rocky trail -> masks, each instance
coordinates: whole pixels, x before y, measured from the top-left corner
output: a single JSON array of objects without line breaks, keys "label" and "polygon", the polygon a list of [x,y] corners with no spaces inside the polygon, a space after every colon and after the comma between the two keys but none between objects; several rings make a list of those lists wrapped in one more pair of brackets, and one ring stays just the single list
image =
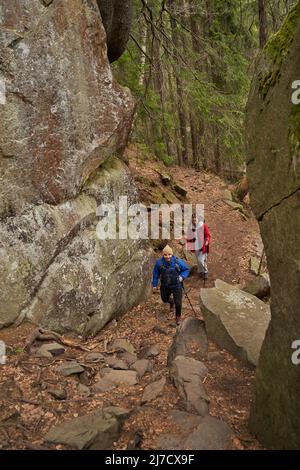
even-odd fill
[{"label": "rocky trail", "polygon": [[[239,360],[210,340],[206,343],[199,300],[200,289],[204,286],[196,272],[185,283],[186,292],[193,306],[194,312],[185,296],[183,302],[183,322],[177,330],[172,315],[155,294],[120,318],[109,323],[96,337],[87,339],[38,331],[35,325],[28,323],[0,330],[0,338],[7,344],[7,363],[0,366],[0,449],[81,449],[86,448],[139,449],[257,449],[262,447],[249,432],[247,426],[255,368]],[[224,191],[233,188],[217,177],[182,168],[163,168],[160,163],[146,158],[142,159],[135,148],[128,147],[127,158],[144,203],[183,201],[174,190],[162,183],[160,173],[166,173],[189,192],[187,202],[205,204],[205,217],[213,238],[209,260],[209,278],[205,287],[213,287],[215,279],[221,279],[231,284],[244,284],[254,277],[249,268],[249,258],[261,256],[262,246],[257,223],[247,207],[248,217],[224,202]],[[203,340],[200,344],[195,338],[195,330]],[[174,248],[180,253],[180,244],[173,243]],[[186,377],[189,372],[194,380]],[[182,341],[186,347],[183,354]]]}]

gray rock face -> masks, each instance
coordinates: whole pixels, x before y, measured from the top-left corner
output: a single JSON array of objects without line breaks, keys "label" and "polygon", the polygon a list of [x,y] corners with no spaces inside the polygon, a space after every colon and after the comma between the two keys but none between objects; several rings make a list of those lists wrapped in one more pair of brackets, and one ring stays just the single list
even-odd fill
[{"label": "gray rock face", "polygon": [[188,358],[183,356],[177,356],[170,367],[170,375],[180,395],[185,402],[186,410],[190,412],[195,412],[202,416],[209,414],[209,399],[203,385],[203,380],[208,372],[204,364],[192,358]]},{"label": "gray rock face", "polygon": [[0,49],[3,58],[2,77],[6,84],[6,103],[1,106],[0,135],[1,161],[0,214],[4,215],[22,209],[28,202],[55,204],[76,196],[87,178],[107,157],[124,145],[132,117],[134,105],[130,94],[114,82],[106,55],[106,38],[96,0],[75,4],[70,0],[57,0],[46,7],[38,0],[10,0],[2,10],[1,24],[4,32],[1,36]]},{"label": "gray rock face", "polygon": [[200,304],[205,323],[208,336],[216,342],[221,347],[227,350],[240,359],[249,362],[254,365],[257,365],[261,348],[270,319],[270,307],[257,298],[241,290],[222,281],[216,280],[214,288],[206,289],[201,289],[200,296]]},{"label": "gray rock face", "polygon": [[113,316],[120,315],[142,300],[147,293],[146,285],[150,285],[152,262],[151,252],[143,240],[98,240],[96,233],[97,220],[95,213],[98,202],[114,202],[118,200],[119,195],[128,195],[129,202],[137,201],[136,194],[132,192],[132,182],[123,163],[114,158],[102,168],[84,189],[84,194],[70,202],[63,203],[55,207],[44,205],[38,206],[22,216],[7,219],[6,223],[0,224],[2,247],[0,247],[2,262],[0,266],[0,327],[28,317],[46,328],[60,332],[74,331],[80,334],[96,334]]},{"label": "gray rock face", "polygon": [[171,347],[168,354],[168,365],[170,366],[174,359],[178,356],[182,356],[193,357],[198,360],[202,360],[206,358],[208,348],[207,339],[204,322],[196,318],[190,318],[185,319],[177,332],[175,336]]},{"label": "gray rock face", "polygon": [[125,165],[116,159],[107,160],[109,156],[121,151],[126,144],[130,129],[135,105],[129,92],[114,83],[106,54],[106,37],[96,0],[75,3],[70,0],[56,0],[47,6],[38,0],[10,0],[1,11],[1,30],[0,45],[1,67],[0,80],[5,86],[4,103],[0,107],[0,313],[0,327],[28,318],[47,328],[61,332],[72,331],[87,335],[95,334],[112,318],[123,313],[141,301],[146,294],[151,272],[150,252],[145,243],[128,240],[100,241],[96,235],[96,226],[99,220],[95,215],[97,206],[101,203],[118,202],[119,196],[128,196],[128,203],[137,202],[137,193]]},{"label": "gray rock face", "polygon": [[54,427],[49,431],[45,437],[46,441],[53,443],[63,444],[73,449],[84,450],[82,449],[99,450],[109,449],[112,445],[114,441],[118,438],[120,430],[120,422],[128,415],[128,411],[118,408],[111,407],[102,409],[93,413],[65,422]]},{"label": "gray rock face", "polygon": [[299,241],[300,225],[300,162],[299,106],[292,103],[292,83],[300,78],[299,44],[300,40],[300,2],[292,10],[282,28],[267,44],[257,63],[256,71],[247,107],[246,127],[247,131],[247,170],[250,188],[251,204],[260,224],[261,233],[266,252],[272,289],[271,300],[272,319],[262,349],[256,377],[255,397],[250,422],[253,431],[265,446],[278,449],[300,449],[300,402],[299,397],[300,367],[293,364],[291,358],[293,351],[291,347],[294,341],[300,339],[299,301],[300,297],[300,245]]}]

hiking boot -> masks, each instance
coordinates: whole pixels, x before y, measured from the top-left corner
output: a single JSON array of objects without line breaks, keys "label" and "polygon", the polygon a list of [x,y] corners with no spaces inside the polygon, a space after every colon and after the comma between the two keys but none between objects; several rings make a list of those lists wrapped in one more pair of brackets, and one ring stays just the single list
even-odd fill
[{"label": "hiking boot", "polygon": [[203,275],[203,279],[206,280],[208,279],[208,273],[204,273]]},{"label": "hiking boot", "polygon": [[174,300],[170,300],[170,313],[174,313]]},{"label": "hiking boot", "polygon": [[175,322],[176,320],[176,325],[180,325],[181,321],[181,316],[176,316]]}]

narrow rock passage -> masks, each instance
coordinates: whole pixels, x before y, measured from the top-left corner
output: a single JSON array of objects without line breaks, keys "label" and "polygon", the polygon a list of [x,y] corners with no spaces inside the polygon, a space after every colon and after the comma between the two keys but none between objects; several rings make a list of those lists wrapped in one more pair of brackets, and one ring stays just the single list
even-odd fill
[{"label": "narrow rock passage", "polygon": [[[150,297],[142,304],[134,308],[121,318],[110,323],[94,338],[86,340],[64,336],[65,346],[49,356],[37,357],[36,352],[46,341],[36,341],[27,353],[24,348],[36,326],[26,324],[1,330],[0,337],[7,345],[8,362],[1,366],[0,391],[0,446],[5,449],[51,448],[56,449],[87,447],[94,445],[87,441],[82,441],[80,435],[72,435],[70,441],[62,442],[53,435],[56,426],[71,420],[73,430],[78,418],[91,414],[93,426],[92,438],[99,443],[99,436],[103,429],[110,429],[111,441],[105,444],[114,449],[140,449],[179,448],[184,444],[188,448],[199,445],[199,438],[206,447],[241,449],[256,449],[261,447],[246,429],[255,369],[241,362],[208,340],[208,356],[202,361],[207,371],[202,380],[205,393],[209,399],[209,416],[202,418],[193,410],[186,411],[185,401],[176,388],[169,372],[168,356],[176,331],[175,320],[157,294]],[[206,175],[206,183],[201,175],[190,169],[175,169],[168,171],[179,183],[187,187],[190,200],[204,203],[207,207],[206,217],[213,239],[209,262],[209,279],[204,287],[213,287],[215,279],[220,278],[230,283],[245,282],[253,277],[249,271],[249,257],[260,252],[260,238],[255,220],[251,217],[245,220],[222,201],[225,184],[220,179],[211,175]],[[202,319],[198,298],[203,282],[195,273],[185,282],[185,287],[198,319]],[[185,295],[183,301],[183,320],[195,315]],[[215,436],[216,423],[222,422],[218,441],[204,441],[204,436]],[[151,162],[140,171],[151,177],[155,173],[151,166],[156,162]],[[132,159],[129,164],[138,172],[138,167]],[[189,423],[188,429],[183,427],[184,421]]]}]

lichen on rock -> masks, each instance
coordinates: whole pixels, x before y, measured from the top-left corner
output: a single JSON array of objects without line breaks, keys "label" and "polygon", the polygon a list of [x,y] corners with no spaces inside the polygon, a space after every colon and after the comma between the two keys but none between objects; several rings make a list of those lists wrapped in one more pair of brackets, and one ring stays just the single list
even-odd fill
[{"label": "lichen on rock", "polygon": [[96,233],[96,209],[100,203],[117,203],[119,196],[127,196],[129,203],[138,202],[136,189],[125,164],[122,160],[122,150],[126,145],[131,128],[135,105],[129,90],[121,87],[114,81],[107,55],[106,36],[96,0],[59,0],[43,2],[39,0],[9,0],[2,9],[0,42],[1,76],[5,83],[6,99],[0,107],[0,255],[0,328],[26,319],[60,332],[71,331],[83,334],[96,334],[110,319],[123,313],[145,297],[150,287],[151,252],[145,240],[99,240]]},{"label": "lichen on rock", "polygon": [[266,252],[272,289],[271,298],[271,321],[263,343],[257,369],[255,393],[250,419],[251,429],[266,447],[277,449],[300,449],[300,406],[299,395],[300,369],[292,363],[292,343],[300,337],[299,305],[300,291],[300,247],[299,243],[300,221],[300,156],[299,152],[300,138],[300,107],[292,102],[293,82],[300,79],[300,58],[299,54],[300,32],[300,1],[291,11],[281,30],[267,44],[259,59],[247,106],[246,121],[247,169],[252,207],[260,224],[261,233]]}]

